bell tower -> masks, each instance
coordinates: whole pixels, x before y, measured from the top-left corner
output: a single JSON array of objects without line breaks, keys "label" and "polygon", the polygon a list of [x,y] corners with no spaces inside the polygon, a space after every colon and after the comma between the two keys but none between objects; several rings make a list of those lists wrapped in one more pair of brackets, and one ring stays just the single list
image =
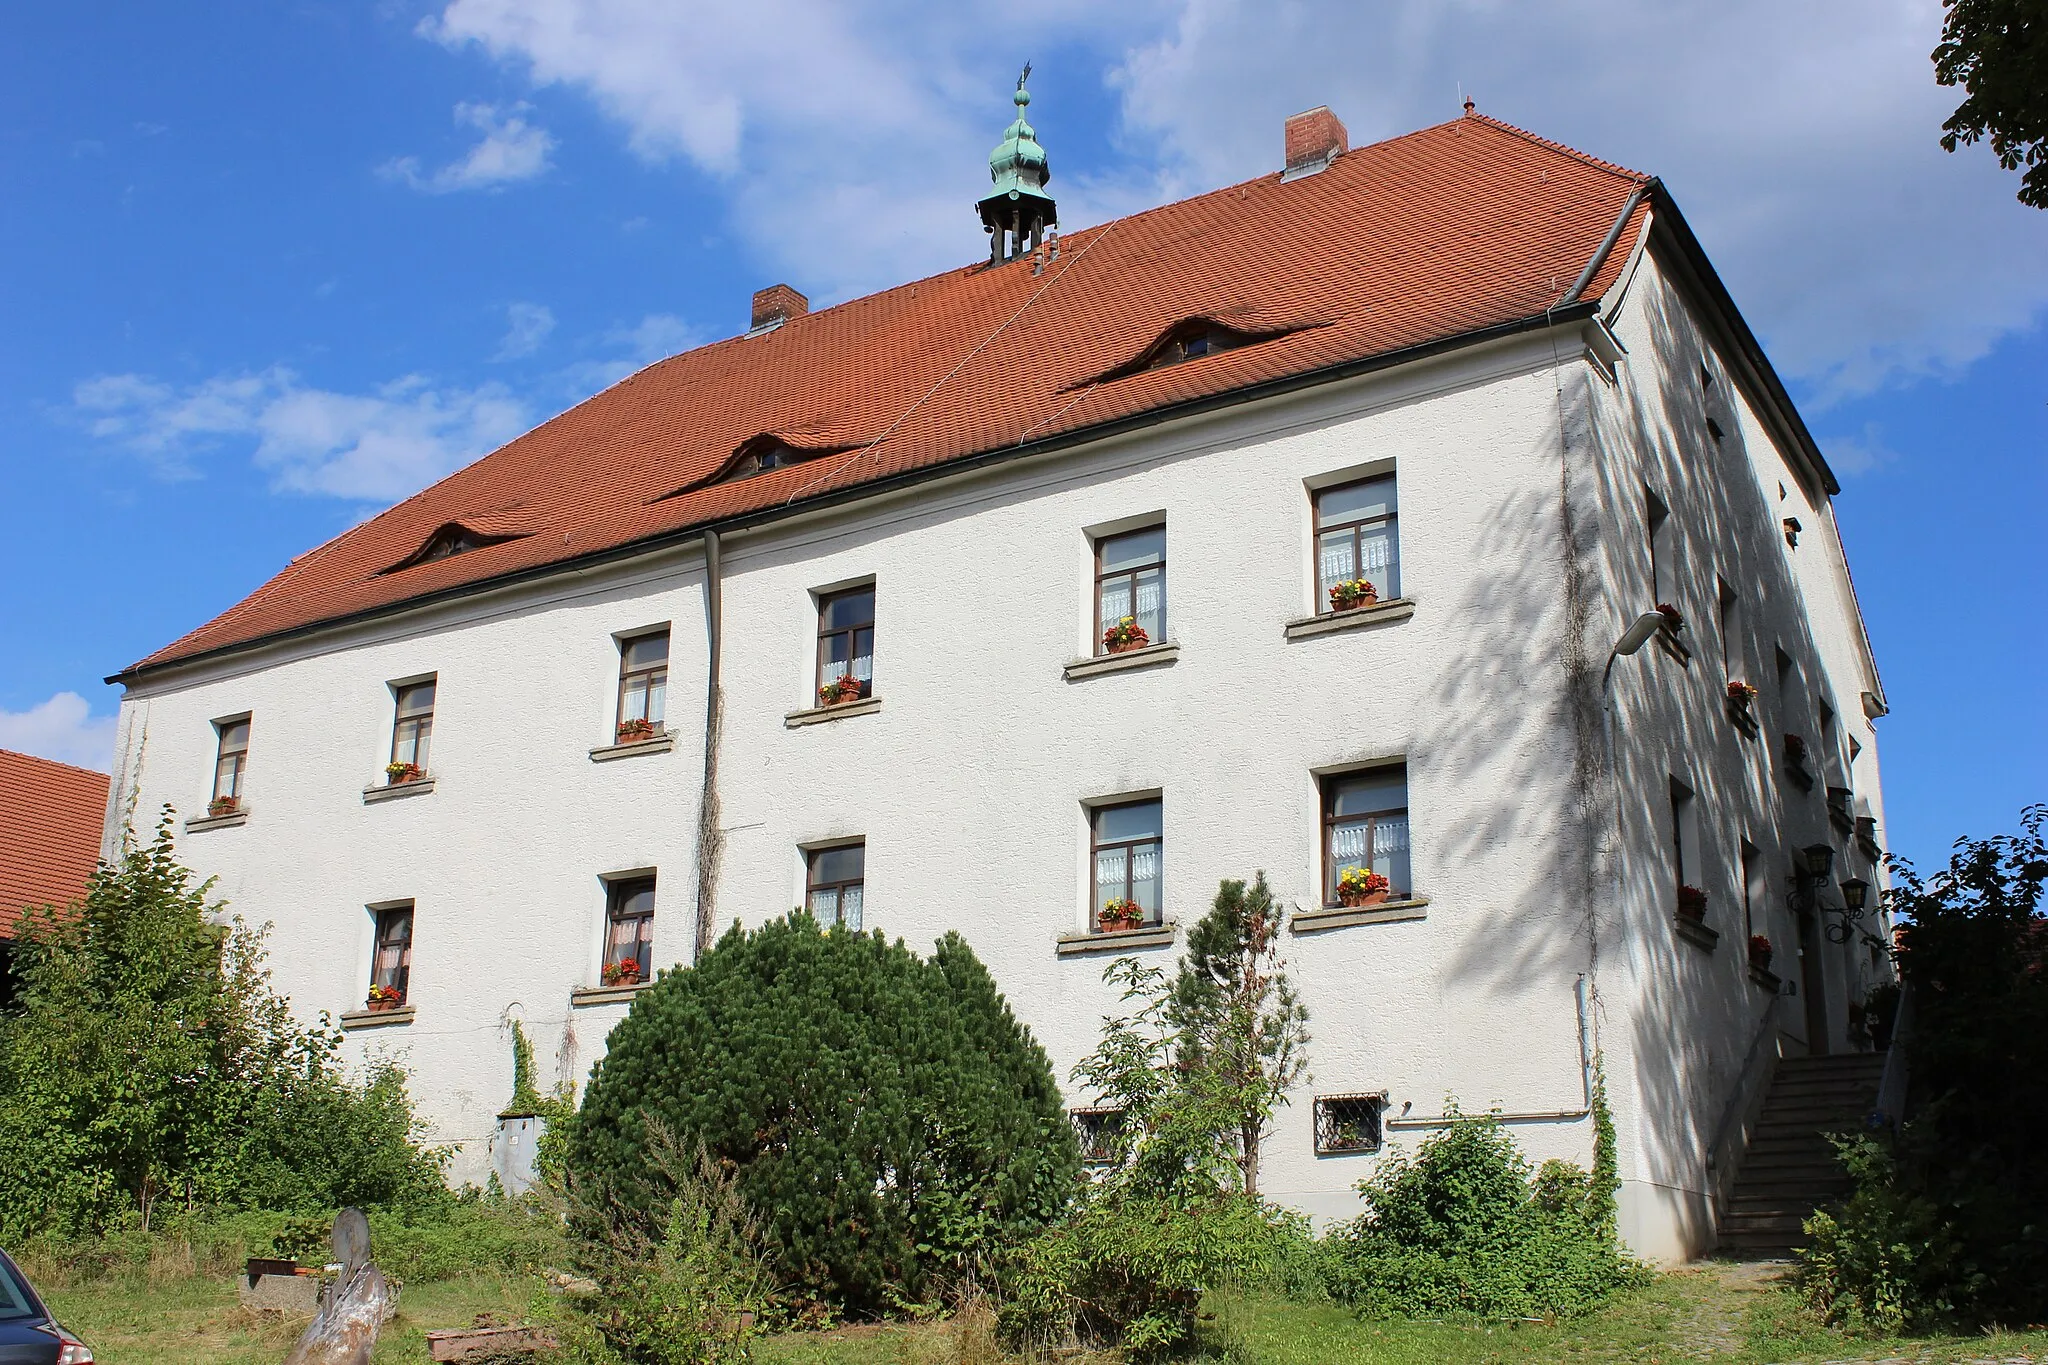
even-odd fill
[{"label": "bell tower", "polygon": [[1024,113],[1031,97],[1025,87],[1032,68],[1027,62],[1012,98],[1018,114],[988,159],[993,190],[976,205],[991,242],[990,264],[997,264],[1032,252],[1043,239],[1046,229],[1056,225],[1056,203],[1043,189],[1050,176],[1048,159]]}]

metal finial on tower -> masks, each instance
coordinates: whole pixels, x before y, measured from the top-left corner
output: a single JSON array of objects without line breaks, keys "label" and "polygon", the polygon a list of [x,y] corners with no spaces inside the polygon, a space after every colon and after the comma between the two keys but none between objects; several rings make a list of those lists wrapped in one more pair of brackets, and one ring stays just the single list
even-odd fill
[{"label": "metal finial on tower", "polygon": [[1024,113],[1031,100],[1026,84],[1033,68],[1028,61],[1021,72],[1013,97],[1017,115],[988,159],[993,189],[976,206],[991,241],[990,262],[994,264],[1030,253],[1043,240],[1046,230],[1056,224],[1056,205],[1043,188],[1050,178],[1049,161]]}]

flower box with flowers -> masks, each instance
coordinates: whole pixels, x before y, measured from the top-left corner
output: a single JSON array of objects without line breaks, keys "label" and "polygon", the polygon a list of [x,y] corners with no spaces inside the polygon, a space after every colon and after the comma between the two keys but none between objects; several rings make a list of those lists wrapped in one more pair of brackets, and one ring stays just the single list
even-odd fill
[{"label": "flower box with flowers", "polygon": [[383,985],[373,985],[366,996],[366,1007],[373,1012],[383,1012],[395,1009],[404,1003],[404,993],[394,987]]},{"label": "flower box with flowers", "polygon": [[1105,902],[1098,914],[1098,926],[1101,933],[1112,933],[1133,931],[1143,926],[1145,915],[1143,908],[1133,900],[1120,897]]},{"label": "flower box with flowers", "polygon": [[1748,946],[1748,956],[1749,964],[1758,971],[1767,971],[1773,958],[1773,946],[1767,936],[1759,934],[1751,936]]},{"label": "flower box with flowers", "polygon": [[627,959],[606,964],[602,970],[601,975],[604,984],[609,987],[618,987],[635,985],[641,980],[641,972],[639,964],[636,959]]},{"label": "flower box with flowers", "polygon": [[403,785],[418,781],[424,776],[424,772],[418,765],[408,762],[394,762],[386,765],[384,771],[387,778],[387,785],[394,786]]},{"label": "flower box with flowers", "polygon": [[861,679],[846,673],[834,681],[817,689],[821,706],[831,706],[860,700],[864,693]]},{"label": "flower box with flowers", "polygon": [[616,741],[621,744],[637,743],[653,738],[660,732],[657,726],[650,720],[643,718],[629,718],[618,723],[616,727]]},{"label": "flower box with flowers", "polygon": [[210,801],[207,808],[208,816],[212,818],[219,818],[238,813],[240,808],[238,796],[217,796]]},{"label": "flower box with flowers", "polygon": [[1704,921],[1707,904],[1707,895],[1702,889],[1688,885],[1680,885],[1677,894],[1677,914],[1682,918],[1696,923]]},{"label": "flower box with flowers", "polygon": [[1145,647],[1150,643],[1148,633],[1130,616],[1125,616],[1104,631],[1102,641],[1105,651],[1112,654],[1121,653]]},{"label": "flower box with flowers", "polygon": [[1350,867],[1341,873],[1337,883],[1337,894],[1340,905],[1347,907],[1362,907],[1378,905],[1386,901],[1391,889],[1391,882],[1386,876],[1362,867]]},{"label": "flower box with flowers", "polygon": [[1668,603],[1659,602],[1655,606],[1655,610],[1662,618],[1662,628],[1668,634],[1674,636],[1685,629],[1686,621],[1682,612],[1674,606]]},{"label": "flower box with flowers", "polygon": [[1332,611],[1346,611],[1374,605],[1377,601],[1377,590],[1369,580],[1355,579],[1334,584],[1329,590],[1329,598]]},{"label": "flower box with flowers", "polygon": [[1732,680],[1726,686],[1726,697],[1730,706],[1746,712],[1758,694],[1758,689],[1742,681]]}]

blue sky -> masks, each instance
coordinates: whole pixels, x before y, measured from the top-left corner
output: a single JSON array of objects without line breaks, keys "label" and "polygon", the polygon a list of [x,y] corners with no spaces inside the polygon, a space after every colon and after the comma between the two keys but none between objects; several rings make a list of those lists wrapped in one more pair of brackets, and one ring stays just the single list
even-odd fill
[{"label": "blue sky", "polygon": [[297,554],[647,361],[742,328],[751,291],[782,279],[827,303],[973,258],[982,242],[971,212],[1019,61],[1036,60],[1033,107],[1069,228],[1274,168],[1285,114],[1329,102],[1360,143],[1446,119],[1470,91],[1484,111],[1666,179],[1785,376],[1846,485],[1837,506],[1895,713],[1880,728],[1893,847],[1931,862],[1956,834],[2010,827],[2022,802],[2048,798],[2039,527],[2048,503],[2048,215],[2013,203],[2014,181],[1980,149],[1949,157],[1935,143],[1956,94],[1934,86],[1926,57],[1940,29],[1933,0],[1737,1],[1716,7],[1438,0],[1319,4],[1176,0],[998,6],[762,0],[720,15],[667,0],[476,0],[358,5],[226,3],[26,7],[10,15],[0,53],[0,507],[0,745],[103,766],[116,696],[99,678],[212,617]]}]

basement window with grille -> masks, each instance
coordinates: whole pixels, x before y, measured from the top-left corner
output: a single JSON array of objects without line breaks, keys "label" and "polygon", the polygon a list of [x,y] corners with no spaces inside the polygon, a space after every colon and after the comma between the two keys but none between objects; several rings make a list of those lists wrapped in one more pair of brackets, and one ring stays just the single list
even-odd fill
[{"label": "basement window with grille", "polygon": [[1084,1166],[1106,1166],[1114,1163],[1112,1144],[1123,1123],[1124,1111],[1118,1107],[1097,1106],[1072,1109],[1069,1113],[1080,1147]]},{"label": "basement window with grille", "polygon": [[1315,1139],[1317,1155],[1335,1155],[1378,1151],[1383,1139],[1382,1117],[1388,1104],[1387,1092],[1318,1096],[1314,1101]]}]

